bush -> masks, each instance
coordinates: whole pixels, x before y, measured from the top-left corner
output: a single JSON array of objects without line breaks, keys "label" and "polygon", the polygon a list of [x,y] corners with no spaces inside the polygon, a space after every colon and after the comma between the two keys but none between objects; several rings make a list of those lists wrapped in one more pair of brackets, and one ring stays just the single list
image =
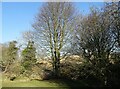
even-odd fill
[{"label": "bush", "polygon": [[23,72],[23,68],[20,63],[20,62],[17,61],[15,62],[11,65],[10,66],[8,69],[8,70],[5,74],[7,77],[8,78],[11,80],[13,80],[17,77],[21,75],[24,71]]},{"label": "bush", "polygon": [[[37,63],[33,66],[31,71],[30,72],[32,73],[29,73],[29,78],[33,80],[33,79],[38,80],[46,80],[52,78],[53,74],[52,69],[52,67],[49,62],[45,61],[47,62],[44,61],[39,62],[41,63]],[[27,72],[27,74],[28,74],[28,73]]]},{"label": "bush", "polygon": [[44,80],[48,80],[53,78],[53,72],[50,70],[44,70],[43,72],[42,79]]},{"label": "bush", "polygon": [[76,80],[78,79],[80,75],[79,76],[80,72],[79,71],[82,66],[84,61],[83,62],[82,58],[78,57],[80,58],[76,57],[78,58],[71,57],[66,58],[65,60],[61,60],[61,76],[69,79]]}]

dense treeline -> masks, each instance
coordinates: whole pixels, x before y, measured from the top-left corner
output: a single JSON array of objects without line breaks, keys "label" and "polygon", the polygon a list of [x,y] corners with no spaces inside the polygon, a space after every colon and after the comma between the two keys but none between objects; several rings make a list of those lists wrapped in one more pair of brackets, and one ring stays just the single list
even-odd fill
[{"label": "dense treeline", "polygon": [[[83,16],[77,13],[72,3],[64,2],[50,2],[44,4],[41,8],[35,19],[33,26],[32,24],[33,29],[32,31],[26,32],[22,36],[28,41],[27,46],[21,49],[16,45],[16,41],[11,42],[6,46],[2,44],[2,58],[1,63],[3,71],[8,77],[12,80],[19,76],[26,76],[32,79],[41,79],[60,78],[64,78],[77,81],[81,80],[90,81],[94,82],[88,86],[119,86],[120,80],[120,76],[119,78],[120,72],[120,6],[118,2],[113,2],[105,3],[104,6],[100,9],[94,7],[90,9],[90,14]],[[46,55],[41,57],[40,54],[44,54]],[[23,52],[19,52],[20,49]]]}]

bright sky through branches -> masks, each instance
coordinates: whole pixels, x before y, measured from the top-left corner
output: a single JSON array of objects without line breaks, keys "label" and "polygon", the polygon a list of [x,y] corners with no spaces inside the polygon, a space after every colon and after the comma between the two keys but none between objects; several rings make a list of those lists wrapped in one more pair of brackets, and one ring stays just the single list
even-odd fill
[{"label": "bright sky through branches", "polygon": [[[34,18],[36,14],[37,14],[39,9],[42,5],[42,2],[2,2],[2,42],[0,39],[0,43],[3,43],[8,42],[14,40],[16,40],[20,39],[21,36],[23,31],[30,30],[32,28],[31,25],[34,21]],[[103,2],[76,2],[74,3],[76,7],[80,12],[84,14],[88,14],[89,12],[89,8],[90,6],[94,6],[99,7],[99,8],[103,6]]]}]

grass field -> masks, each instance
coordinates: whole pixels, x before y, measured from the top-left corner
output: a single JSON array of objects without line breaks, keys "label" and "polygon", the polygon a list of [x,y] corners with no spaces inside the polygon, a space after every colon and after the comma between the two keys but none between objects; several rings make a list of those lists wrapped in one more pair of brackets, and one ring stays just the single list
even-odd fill
[{"label": "grass field", "polygon": [[66,87],[66,85],[60,85],[57,83],[55,83],[47,81],[40,81],[34,80],[32,81],[23,82],[17,81],[5,81],[2,83],[2,87]]},{"label": "grass field", "polygon": [[[48,88],[51,87],[52,88],[53,87],[57,89],[75,89],[77,87],[86,87],[94,85],[91,83],[94,83],[95,85],[98,84],[94,82],[95,81],[90,80],[86,82],[87,81],[81,80],[76,82],[76,81],[67,80],[63,79],[45,80],[37,81],[39,80],[28,80],[28,78],[19,77],[14,80],[15,81],[11,81],[8,79],[4,77],[6,76],[2,76],[2,87],[42,87]],[[8,88],[4,88],[6,89]]]},{"label": "grass field", "polygon": [[65,84],[57,80],[56,81],[54,80],[46,80],[42,81],[44,80],[40,81],[36,80],[31,80],[31,81],[26,79],[26,81],[24,77],[24,79],[20,78],[22,79],[19,78],[14,80],[15,81],[10,81],[9,79],[5,79],[4,76],[2,82],[2,87],[57,87],[55,88],[60,89],[58,88],[62,89],[63,86],[64,88],[65,89],[66,86],[66,89],[70,89],[68,88],[70,87]]}]

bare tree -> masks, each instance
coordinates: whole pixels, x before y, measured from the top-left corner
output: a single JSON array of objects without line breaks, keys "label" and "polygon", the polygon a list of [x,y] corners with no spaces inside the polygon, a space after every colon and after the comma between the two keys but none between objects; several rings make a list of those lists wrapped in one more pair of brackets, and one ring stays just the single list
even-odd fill
[{"label": "bare tree", "polygon": [[106,3],[105,8],[106,12],[110,13],[109,14],[109,19],[111,19],[111,24],[112,22],[111,27],[112,31],[114,35],[114,37],[116,41],[116,44],[119,48],[120,46],[120,2],[108,2],[110,3]]},{"label": "bare tree", "polygon": [[38,47],[39,48],[43,50],[49,55],[52,60],[53,67],[53,71],[55,75],[55,76],[59,76],[60,72],[60,62],[61,56],[63,56],[65,52],[63,52],[64,49],[70,45],[69,42],[72,37],[71,33],[73,32],[74,26],[73,27],[75,16],[75,10],[72,4],[73,3],[63,2],[48,2],[44,4],[43,5],[40,9],[40,11],[36,17],[34,22],[33,27],[32,37],[35,43]]},{"label": "bare tree", "polygon": [[97,58],[102,58],[100,57],[107,59],[108,59],[109,55],[113,48],[115,43],[115,40],[114,40],[111,28],[111,22],[109,18],[109,14],[105,11],[104,10],[102,11],[96,9],[92,9],[91,12],[91,14],[87,17],[82,20],[84,21],[82,21],[79,29],[80,29],[79,31],[80,35],[77,35],[77,38],[81,40],[79,41],[82,43],[80,43],[82,48],[83,48],[85,53],[90,53],[92,55],[96,55]]},{"label": "bare tree", "polygon": [[100,76],[104,76],[103,78],[105,82],[106,85],[106,68],[109,64],[110,63],[109,56],[114,47],[115,43],[115,40],[112,33],[111,26],[112,24],[110,19],[109,18],[109,13],[105,10],[100,10],[95,8],[91,8],[91,12],[88,16],[83,18],[83,19],[79,25],[79,29],[78,27],[77,32],[78,34],[76,36],[77,40],[79,40],[79,43],[81,48],[83,52],[83,54],[86,60],[92,65],[94,69],[92,69],[98,73],[95,74],[100,74]]}]

